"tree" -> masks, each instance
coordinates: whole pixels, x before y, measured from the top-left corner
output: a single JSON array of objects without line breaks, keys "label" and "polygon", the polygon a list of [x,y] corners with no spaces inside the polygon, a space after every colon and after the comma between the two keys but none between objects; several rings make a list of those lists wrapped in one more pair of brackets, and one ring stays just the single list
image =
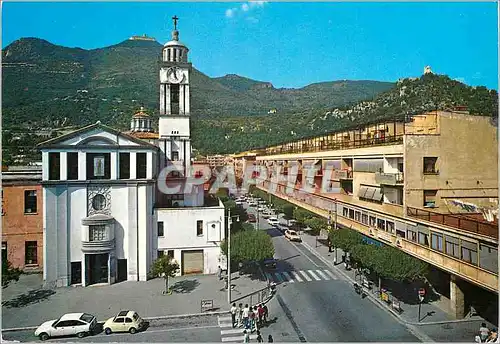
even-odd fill
[{"label": "tree", "polygon": [[[274,256],[274,247],[270,236],[264,231],[247,230],[245,231],[238,232],[231,236],[231,257],[230,257],[232,264],[237,264],[241,262],[256,261],[261,261],[267,258],[270,258]],[[221,244],[221,250],[224,255],[227,256],[227,238]]]},{"label": "tree", "polygon": [[320,233],[322,229],[326,228],[327,224],[326,220],[315,216],[310,218],[306,218],[305,223],[305,225],[312,229],[312,234],[316,235]]},{"label": "tree", "polygon": [[171,256],[165,255],[160,257],[154,261],[150,272],[151,276],[156,277],[162,276],[165,280],[165,293],[169,293],[168,282],[168,277],[174,277],[179,270],[179,265]]},{"label": "tree", "polygon": [[4,288],[8,286],[12,281],[18,281],[20,276],[23,272],[18,268],[14,268],[11,263],[7,259],[3,259],[2,262],[2,287]]},{"label": "tree", "polygon": [[351,229],[347,228],[340,228],[339,230],[333,231],[329,233],[329,237],[333,247],[337,247],[341,249],[345,252],[350,252],[353,247],[362,243],[363,242],[361,234]]},{"label": "tree", "polygon": [[288,221],[293,218],[294,209],[295,207],[291,204],[285,204],[283,207],[284,218]]}]

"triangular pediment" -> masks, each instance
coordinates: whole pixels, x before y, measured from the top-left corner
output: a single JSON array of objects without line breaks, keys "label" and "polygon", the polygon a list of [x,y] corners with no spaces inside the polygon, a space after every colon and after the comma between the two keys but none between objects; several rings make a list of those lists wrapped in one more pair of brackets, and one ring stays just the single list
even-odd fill
[{"label": "triangular pediment", "polygon": [[155,148],[157,147],[146,142],[106,126],[99,123],[97,123],[44,142],[39,145],[40,149],[58,147],[73,147],[90,147],[94,146],[103,147],[109,146],[111,148],[121,146],[141,146]]}]

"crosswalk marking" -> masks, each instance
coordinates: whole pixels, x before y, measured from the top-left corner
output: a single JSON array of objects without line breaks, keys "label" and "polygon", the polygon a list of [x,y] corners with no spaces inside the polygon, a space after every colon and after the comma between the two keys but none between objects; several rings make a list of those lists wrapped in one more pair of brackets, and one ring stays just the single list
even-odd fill
[{"label": "crosswalk marking", "polygon": [[283,277],[282,279],[281,274],[277,273],[275,273],[275,275],[278,283],[279,282],[283,282]]},{"label": "crosswalk marking", "polygon": [[306,271],[299,271],[302,275],[307,281],[312,281],[312,279],[304,272]]},{"label": "crosswalk marking", "polygon": [[295,282],[288,273],[289,272],[284,271],[282,274],[284,275],[287,280],[288,281],[292,283],[294,283]]},{"label": "crosswalk marking", "polygon": [[[241,327],[237,328],[232,328],[232,320],[231,316],[219,316],[218,319],[219,326],[221,329],[221,342],[237,342],[242,343],[244,339],[244,328]],[[256,341],[257,337],[256,333],[250,335],[250,341]]]},{"label": "crosswalk marking", "polygon": [[303,281],[301,277],[296,273],[298,272],[293,271],[291,272],[294,277],[298,282],[302,282]]},{"label": "crosswalk marking", "polygon": [[333,280],[335,280],[338,278],[330,271],[325,269],[324,272],[330,276]]},{"label": "crosswalk marking", "polygon": [[[225,337],[221,338],[222,340],[222,342],[238,342],[242,343],[244,339],[244,335],[237,337]],[[250,335],[250,340],[256,340],[257,338],[257,334],[254,334]]]},{"label": "crosswalk marking", "polygon": [[320,270],[316,270],[316,273],[322,277],[323,277],[323,279],[327,280],[331,280],[329,279],[331,278],[326,275]]},{"label": "crosswalk marking", "polygon": [[312,270],[308,270],[309,274],[312,276],[313,276],[314,279],[318,281],[322,279],[318,277]]},{"label": "crosswalk marking", "polygon": [[266,272],[265,275],[266,273],[266,278],[269,280],[273,280],[271,275],[270,274]]}]

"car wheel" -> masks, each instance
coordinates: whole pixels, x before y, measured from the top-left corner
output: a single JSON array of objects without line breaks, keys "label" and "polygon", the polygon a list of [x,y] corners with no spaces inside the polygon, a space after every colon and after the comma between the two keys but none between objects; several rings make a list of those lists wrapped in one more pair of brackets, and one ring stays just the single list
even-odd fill
[{"label": "car wheel", "polygon": [[78,334],[77,332],[77,337],[80,338],[82,338],[86,336],[86,333],[84,332],[79,332]]},{"label": "car wheel", "polygon": [[131,334],[135,334],[137,332],[136,328],[132,327],[129,329],[129,331]]},{"label": "car wheel", "polygon": [[48,339],[49,339],[49,335],[46,333],[41,333],[39,336],[40,340],[44,341]]},{"label": "car wheel", "polygon": [[105,328],[104,332],[105,332],[106,335],[108,335],[112,333],[111,329],[109,328]]}]

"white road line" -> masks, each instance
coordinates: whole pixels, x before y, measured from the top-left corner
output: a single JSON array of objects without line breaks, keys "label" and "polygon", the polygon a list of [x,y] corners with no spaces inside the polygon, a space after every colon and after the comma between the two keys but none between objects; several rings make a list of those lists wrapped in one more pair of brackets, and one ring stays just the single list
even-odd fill
[{"label": "white road line", "polygon": [[[242,336],[236,337],[225,337],[221,338],[222,340],[222,342],[243,342],[244,338],[243,334]],[[252,334],[251,336],[250,334],[250,340],[255,340],[257,339],[257,335],[256,334]]]},{"label": "white road line", "polygon": [[232,321],[232,317],[230,316],[224,316],[226,317],[219,316],[218,318],[220,323],[222,321],[227,321],[231,322]]},{"label": "white road line", "polygon": [[283,282],[283,278],[282,278],[280,273],[276,272],[278,273],[274,273],[275,276],[278,281],[279,282]]},{"label": "white road line", "polygon": [[316,273],[322,277],[322,278],[326,280],[330,280],[330,277],[329,277],[320,270],[316,270]]},{"label": "white road line", "polygon": [[237,328],[235,329],[225,330],[221,330],[221,335],[234,334],[243,334],[243,331],[245,331],[241,328]]},{"label": "white road line", "polygon": [[312,281],[312,279],[304,272],[306,271],[299,271],[307,281]]},{"label": "white road line", "polygon": [[322,267],[320,266],[315,262],[306,254],[300,249],[299,249],[297,245],[290,243],[293,246],[300,252],[303,254],[302,255],[315,265],[317,267]]},{"label": "white road line", "polygon": [[315,280],[319,281],[322,279],[318,277],[313,271],[314,270],[308,270],[308,272]]},{"label": "white road line", "polygon": [[290,276],[288,272],[285,271],[281,273],[284,275],[288,282],[294,283],[295,282],[291,276]]},{"label": "white road line", "polygon": [[324,269],[324,272],[330,276],[331,278],[332,276],[332,279],[336,280],[338,279],[330,270]]},{"label": "white road line", "polygon": [[273,280],[274,280],[270,274],[266,272],[265,275],[266,273],[266,277],[267,279],[272,281]]},{"label": "white road line", "polygon": [[298,282],[303,282],[302,278],[299,276],[297,272],[293,271],[291,273]]}]

